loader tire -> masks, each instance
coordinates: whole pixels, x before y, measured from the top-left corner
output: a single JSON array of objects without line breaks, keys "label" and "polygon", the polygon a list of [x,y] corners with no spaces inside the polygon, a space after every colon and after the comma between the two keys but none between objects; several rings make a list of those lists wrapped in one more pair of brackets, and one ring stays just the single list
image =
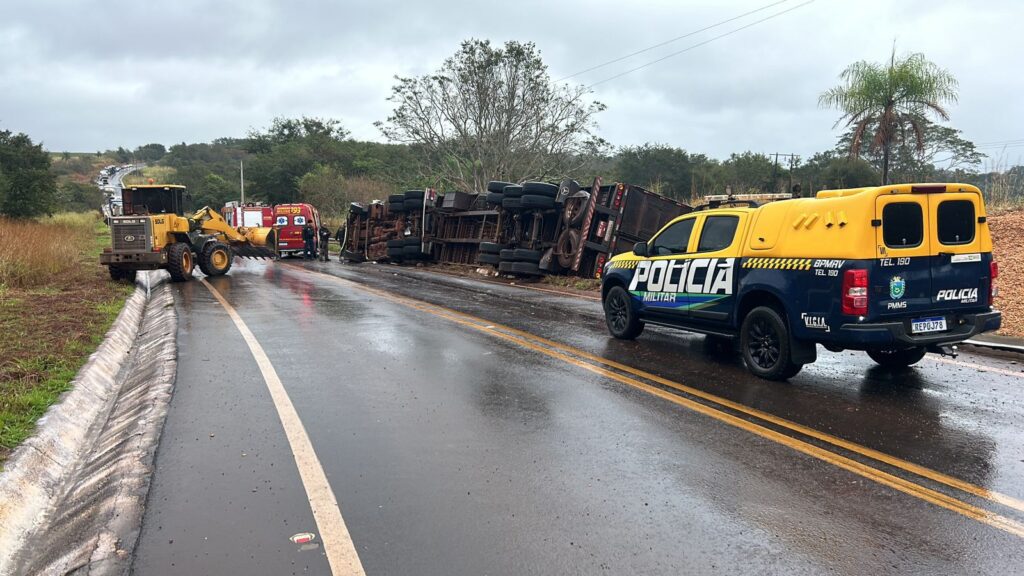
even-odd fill
[{"label": "loader tire", "polygon": [[192,278],[194,266],[194,256],[189,245],[179,242],[171,245],[168,250],[168,269],[172,281],[177,282],[183,282]]},{"label": "loader tire", "polygon": [[132,283],[136,282],[135,281],[137,271],[133,269],[128,269],[113,265],[108,267],[108,270],[110,277],[113,281]]},{"label": "loader tire", "polygon": [[206,276],[211,277],[225,275],[230,269],[233,262],[233,252],[229,246],[221,242],[210,242],[204,246],[198,260],[199,267]]}]

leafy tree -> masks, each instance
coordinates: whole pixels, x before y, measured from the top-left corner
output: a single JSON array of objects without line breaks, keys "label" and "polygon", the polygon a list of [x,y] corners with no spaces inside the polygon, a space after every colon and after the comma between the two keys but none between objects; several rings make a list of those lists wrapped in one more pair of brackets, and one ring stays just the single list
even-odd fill
[{"label": "leafy tree", "polygon": [[339,171],[329,165],[317,164],[314,168],[299,179],[298,185],[301,201],[313,204],[326,216],[338,216],[347,212],[347,195],[345,189],[345,179]]},{"label": "leafy tree", "polygon": [[339,164],[351,159],[344,144],[348,133],[337,120],[304,117],[300,119],[275,119],[271,127],[261,132],[252,130],[249,135],[248,150],[255,155],[246,170],[247,179],[252,181],[253,193],[272,203],[296,202],[300,196],[298,185],[299,179],[312,170],[318,164]]},{"label": "leafy tree", "polygon": [[740,154],[734,153],[722,163],[725,184],[730,186],[733,193],[755,192],[768,191],[775,192],[775,184],[772,180],[773,169],[776,177],[780,177],[787,173],[782,168],[774,167],[773,161],[763,154],[748,151]]},{"label": "leafy tree", "polygon": [[460,189],[479,191],[492,179],[513,180],[560,177],[579,164],[580,156],[605,148],[605,142],[594,135],[594,115],[606,108],[599,102],[583,102],[588,90],[582,86],[557,85],[552,81],[534,43],[506,42],[503,47],[494,47],[487,41],[473,39],[463,42],[456,54],[446,60],[437,72],[419,77],[397,77],[390,99],[396,106],[387,121],[376,124],[390,141],[416,145],[424,176],[433,175]]},{"label": "leafy tree", "polygon": [[[903,139],[893,147],[890,159],[890,182],[919,182],[942,178],[957,171],[974,171],[983,161],[986,155],[979,152],[973,142],[962,138],[962,131],[946,126],[938,125],[926,119],[922,121],[923,141],[921,149],[915,147],[913,139]],[[837,151],[849,150],[856,131],[852,128],[841,136],[837,145]],[[869,150],[864,156],[877,170],[881,171],[883,160],[881,152]],[[874,131],[867,131],[864,139],[874,139]]]},{"label": "leafy tree", "polygon": [[153,162],[158,161],[163,158],[167,151],[163,144],[156,143],[152,143],[137,147],[134,152],[134,156],[137,161],[148,162]]},{"label": "leafy tree", "polygon": [[240,198],[240,188],[219,175],[212,173],[207,173],[201,181],[189,187],[196,207],[209,206],[216,208],[223,206],[226,202]]},{"label": "leafy tree", "polygon": [[49,212],[52,208],[56,185],[54,175],[50,172],[51,160],[50,155],[43,150],[41,145],[34,144],[28,136],[22,133],[16,134],[6,130],[0,132],[0,172],[7,184],[0,183],[0,196],[3,196],[3,203],[0,207],[0,213],[16,218],[29,218]]},{"label": "leafy tree", "polygon": [[927,60],[922,53],[914,53],[897,59],[894,47],[889,63],[883,64],[861,61],[850,65],[839,75],[844,84],[828,90],[819,96],[819,106],[839,108],[843,113],[836,125],[843,124],[854,129],[850,145],[850,156],[859,157],[866,133],[873,132],[874,136],[870,139],[869,150],[882,150],[882,184],[889,183],[889,165],[892,148],[895,144],[910,141],[918,152],[924,150],[926,117],[930,112],[945,121],[950,117],[943,104],[957,101],[957,82],[950,73]]},{"label": "leafy tree", "polygon": [[693,185],[693,165],[686,151],[666,145],[648,143],[643,145],[621,149],[617,157],[616,176],[621,181],[642,186],[652,191],[677,199],[689,199]]},{"label": "leafy tree", "polygon": [[55,209],[63,211],[80,212],[95,211],[99,209],[104,201],[104,196],[101,190],[94,185],[72,181],[67,181],[58,188],[55,200]]}]

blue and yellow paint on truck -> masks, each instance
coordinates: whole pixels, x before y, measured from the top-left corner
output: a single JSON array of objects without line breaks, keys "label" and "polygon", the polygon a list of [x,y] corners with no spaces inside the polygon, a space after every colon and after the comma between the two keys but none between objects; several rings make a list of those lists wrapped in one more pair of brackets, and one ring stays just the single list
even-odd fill
[{"label": "blue and yellow paint on truck", "polygon": [[831,350],[863,350],[883,366],[906,366],[919,361],[926,352],[950,353],[952,344],[1000,327],[1000,313],[993,308],[998,268],[994,261],[983,197],[976,187],[963,184],[903,184],[864,188],[820,191],[815,197],[786,200],[758,206],[729,206],[700,210],[672,220],[647,242],[637,243],[632,253],[619,254],[606,264],[602,278],[602,299],[609,331],[617,338],[635,339],[647,324],[664,325],[737,341],[747,367],[759,377],[785,380],[816,359],[816,344]]}]

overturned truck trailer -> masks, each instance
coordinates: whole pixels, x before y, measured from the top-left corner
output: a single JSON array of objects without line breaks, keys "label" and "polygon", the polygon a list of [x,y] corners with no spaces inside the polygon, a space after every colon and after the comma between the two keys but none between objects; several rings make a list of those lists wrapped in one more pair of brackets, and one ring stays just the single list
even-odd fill
[{"label": "overturned truck trailer", "polygon": [[597,178],[591,186],[583,187],[573,180],[565,180],[559,185],[542,182],[490,182],[486,193],[449,192],[440,196],[432,190],[414,191],[390,196],[387,202],[375,202],[368,205],[353,204],[341,242],[345,259],[350,262],[375,261],[401,262],[428,261],[489,266],[504,274],[523,276],[562,274],[594,278],[599,277],[604,264],[612,255],[631,249],[634,243],[648,238],[670,220],[691,210],[687,205],[625,183],[602,184]]}]

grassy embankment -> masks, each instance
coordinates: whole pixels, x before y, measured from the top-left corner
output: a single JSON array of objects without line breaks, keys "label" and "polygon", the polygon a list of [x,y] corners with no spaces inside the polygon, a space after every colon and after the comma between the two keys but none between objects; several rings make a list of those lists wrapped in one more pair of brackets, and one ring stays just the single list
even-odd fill
[{"label": "grassy embankment", "polygon": [[109,242],[109,230],[96,214],[62,214],[40,220],[13,221],[0,218],[0,466],[17,445],[31,434],[36,421],[69,385],[77,372],[101,341],[132,290],[131,285],[110,283],[105,267],[98,265],[98,254]]},{"label": "grassy embankment", "polygon": [[174,184],[176,171],[173,167],[157,165],[147,165],[140,171],[134,172],[124,177],[123,182],[126,185],[138,185],[147,184],[149,179],[153,179],[155,184]]}]

